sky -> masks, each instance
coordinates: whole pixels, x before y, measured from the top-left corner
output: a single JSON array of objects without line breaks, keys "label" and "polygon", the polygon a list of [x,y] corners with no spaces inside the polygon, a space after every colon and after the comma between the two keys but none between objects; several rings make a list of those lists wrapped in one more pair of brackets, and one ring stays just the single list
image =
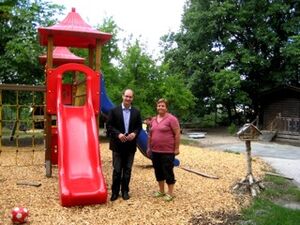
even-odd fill
[{"label": "sky", "polygon": [[102,24],[104,18],[112,17],[116,24],[122,30],[119,32],[120,38],[128,37],[132,34],[134,38],[139,40],[147,46],[148,53],[155,55],[159,53],[159,43],[160,37],[172,31],[178,31],[181,23],[181,17],[182,17],[185,0],[104,0],[50,0],[51,2],[65,6],[66,8],[65,14],[58,16],[59,22],[66,17],[67,13],[71,11],[72,7],[76,8],[76,12],[90,25],[94,27],[98,24]]}]

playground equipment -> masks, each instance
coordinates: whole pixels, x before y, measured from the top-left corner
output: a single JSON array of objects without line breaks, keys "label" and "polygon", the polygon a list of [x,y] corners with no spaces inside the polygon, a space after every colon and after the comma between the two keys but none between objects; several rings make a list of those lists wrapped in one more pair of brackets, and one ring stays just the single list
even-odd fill
[{"label": "playground equipment", "polygon": [[[44,99],[45,87],[40,85],[35,86],[31,85],[3,84],[0,84],[0,154],[6,152],[6,153],[15,151],[15,164],[18,165],[18,161],[20,149],[32,152],[32,160],[26,161],[26,165],[34,165],[35,152],[43,150],[40,145],[43,143],[43,134],[40,129],[36,129],[36,123],[43,123],[45,119],[35,118],[33,111],[38,108],[44,107]],[[6,149],[7,145],[14,148]]]},{"label": "playground equipment", "polygon": [[[53,51],[53,65],[57,66],[68,63],[75,63],[84,64],[85,59],[81,57],[79,57],[70,52],[68,48],[67,47],[63,47],[59,46],[57,47],[55,47]],[[47,55],[43,55],[39,57],[39,59],[40,63],[45,65],[47,62]]]},{"label": "playground equipment", "polygon": [[[107,196],[107,191],[105,181],[102,173],[98,137],[99,104],[100,100],[99,79],[101,60],[101,47],[111,38],[111,34],[100,32],[94,29],[83,21],[79,14],[73,9],[64,20],[58,24],[50,27],[42,27],[38,29],[40,38],[40,45],[47,46],[46,81],[46,130],[47,134],[51,134],[53,116],[56,116],[58,156],[59,184],[61,205],[66,206],[96,204],[106,202]],[[65,64],[53,69],[53,46],[59,46],[83,48],[89,48],[89,67],[75,63]],[[83,83],[82,100],[67,102],[63,101],[63,81],[69,72],[77,73]],[[52,168],[51,145],[53,141],[52,135],[47,135],[46,140],[46,152],[45,156],[46,174],[49,178],[52,174]]]},{"label": "playground equipment", "polygon": [[[39,28],[40,42],[41,45],[47,46],[47,54],[40,57],[40,62],[45,64],[46,72],[45,76],[46,80],[46,88],[42,85],[41,91],[46,91],[45,123],[44,127],[45,131],[45,157],[46,177],[52,177],[52,165],[58,164],[59,178],[59,189],[61,204],[66,206],[96,204],[105,202],[107,198],[107,192],[104,178],[102,173],[101,162],[98,139],[98,130],[99,112],[102,111],[105,115],[114,105],[107,96],[103,77],[100,73],[101,57],[101,47],[111,38],[110,34],[97,31],[92,28],[82,20],[80,16],[73,9],[62,22],[56,25],[45,28]],[[89,67],[82,65],[85,60],[72,54],[66,47],[89,48],[89,56],[88,61]],[[138,137],[138,146],[142,154],[147,157],[147,133],[143,130]],[[173,164],[179,165],[179,161],[176,159]],[[69,79],[69,83],[64,81]]]},{"label": "playground equipment", "polygon": [[[68,48],[64,47],[55,47],[53,51],[53,66],[57,67],[58,66],[68,63],[76,63],[83,64],[85,60],[85,59],[77,56],[70,52]],[[78,86],[76,78],[76,72],[73,72],[72,84],[62,84],[62,100],[64,104],[67,104],[72,105],[72,103],[75,103],[76,95],[77,88]],[[58,137],[57,126],[52,125],[51,128],[51,164],[53,165],[57,165],[58,163],[58,140],[57,142]],[[39,59],[40,63],[46,65],[47,58],[46,54],[39,57]],[[56,119],[52,117],[52,124],[56,123]],[[80,88],[80,85],[84,85],[83,81],[82,83],[78,83]]]},{"label": "playground equipment", "polygon": [[[57,115],[58,138],[59,160],[58,159],[60,195],[61,201],[64,206],[81,205],[97,203],[102,203],[106,201],[106,186],[102,172],[99,152],[98,133],[98,129],[95,115],[99,113],[99,86],[95,85],[99,79],[99,74],[84,65],[76,64],[65,64],[55,69],[48,70],[47,82],[48,84],[47,90],[50,92],[47,96],[47,112],[53,114]],[[87,75],[87,102],[82,106],[72,106],[63,104],[62,97],[62,73],[71,70],[81,71]]]}]

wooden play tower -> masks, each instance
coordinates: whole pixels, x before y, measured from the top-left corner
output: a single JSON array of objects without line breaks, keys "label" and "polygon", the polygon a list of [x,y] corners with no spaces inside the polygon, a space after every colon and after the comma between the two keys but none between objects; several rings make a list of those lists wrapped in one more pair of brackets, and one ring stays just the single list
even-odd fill
[{"label": "wooden play tower", "polygon": [[[84,58],[76,56],[76,55],[71,52],[70,51],[67,47],[55,47],[53,51],[53,67],[57,67],[64,64],[69,63],[73,63],[84,64],[85,60]],[[74,104],[76,97],[77,88],[80,84],[78,85],[76,81],[76,72],[72,75],[75,77],[74,82],[73,84],[63,84],[63,95],[64,99],[63,100],[65,104]],[[51,165],[57,165],[58,163],[58,152],[57,137],[57,127],[52,124],[57,122],[52,117],[51,132]],[[39,56],[39,60],[41,64],[46,66],[47,60],[47,54]]]},{"label": "wooden play tower", "polygon": [[[55,64],[54,57],[54,49],[64,55],[63,51],[69,51],[60,47],[64,47],[85,48],[89,50],[88,59],[88,66],[100,75],[101,59],[101,49],[103,45],[111,39],[112,35],[108,33],[101,32],[93,28],[84,21],[73,7],[64,20],[57,24],[49,27],[41,27],[38,29],[41,46],[47,46],[47,56],[40,60],[46,60],[46,76],[48,77]],[[45,158],[46,176],[51,178],[52,174],[52,167],[53,161],[51,156],[52,152],[52,127],[53,115],[48,108],[45,113],[45,124],[46,138],[45,142],[46,148]],[[64,59],[57,59],[58,64],[63,64],[75,60],[72,62],[82,63],[84,59],[74,56],[72,59],[64,61]],[[99,115],[98,112],[96,116],[99,121]],[[48,87],[47,80],[46,78],[46,87]],[[47,92],[51,91],[48,88]],[[50,103],[47,101],[46,105]]]}]

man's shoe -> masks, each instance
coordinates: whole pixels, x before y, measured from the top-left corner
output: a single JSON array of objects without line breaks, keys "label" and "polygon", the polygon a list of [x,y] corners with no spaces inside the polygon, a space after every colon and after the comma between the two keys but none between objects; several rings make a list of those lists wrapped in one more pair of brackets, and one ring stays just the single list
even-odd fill
[{"label": "man's shoe", "polygon": [[128,200],[130,197],[128,193],[129,192],[124,192],[123,194],[122,192],[122,197],[124,200]]},{"label": "man's shoe", "polygon": [[111,196],[110,201],[114,201],[118,199],[119,195],[115,193],[114,192]]}]

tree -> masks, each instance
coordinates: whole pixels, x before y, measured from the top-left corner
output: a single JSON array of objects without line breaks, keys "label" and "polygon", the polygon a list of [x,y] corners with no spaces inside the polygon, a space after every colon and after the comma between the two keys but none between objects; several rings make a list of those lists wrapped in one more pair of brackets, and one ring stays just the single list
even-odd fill
[{"label": "tree", "polygon": [[[182,78],[176,75],[172,76],[168,75],[167,70],[166,71],[167,65],[158,66],[156,61],[148,54],[144,45],[138,40],[132,40],[130,36],[126,39],[123,42],[125,50],[121,52],[118,43],[118,33],[119,29],[112,17],[104,19],[103,24],[97,26],[97,29],[103,32],[107,32],[112,34],[112,37],[110,41],[102,47],[102,52],[101,69],[104,76],[106,88],[108,95],[112,101],[118,104],[121,100],[121,94],[122,90],[129,88],[133,89],[135,93],[135,99],[134,104],[142,110],[142,116],[147,117],[156,114],[155,101],[162,97],[166,97],[171,103],[171,110],[178,116],[187,116],[188,110],[194,103],[194,98],[190,91],[185,88]],[[71,49],[75,54],[84,58],[88,58],[88,52],[84,49]]]},{"label": "tree", "polygon": [[[170,111],[180,118],[188,117],[190,107],[193,107],[194,102],[194,98],[190,91],[185,88],[182,78],[175,74],[171,75],[167,73],[167,69],[168,65],[164,64],[165,65],[158,66],[156,61],[152,59],[152,57],[147,54],[145,49],[141,45],[138,40],[132,43],[128,43],[127,48],[120,62],[119,77],[119,81],[112,85],[119,87],[119,90],[123,90],[126,88],[130,88],[134,90],[135,94],[135,99],[134,104],[138,106],[141,109],[143,117],[152,116],[156,114],[156,106],[155,102],[161,97],[167,98],[170,103]],[[115,100],[115,101],[120,102],[120,92],[111,98]]]},{"label": "tree", "polygon": [[[235,71],[227,70],[219,70],[221,71],[215,72],[211,75],[213,79],[212,96],[213,94],[214,98],[213,104],[220,104],[227,113],[229,123],[233,123],[236,119],[239,125],[241,120],[241,115],[237,112],[238,106],[247,105],[249,104],[249,99],[246,93],[241,90],[241,82],[239,74]],[[212,109],[217,110],[217,106],[213,105]],[[242,110],[245,111],[245,108],[242,107]]]},{"label": "tree", "polygon": [[298,35],[292,36],[289,41],[285,44],[284,48],[282,48],[282,51],[285,57],[289,63],[286,66],[286,73],[288,78],[290,78],[290,79],[285,81],[285,83],[290,83],[296,85],[300,83],[300,34]]},{"label": "tree", "polygon": [[102,57],[101,70],[104,75],[106,86],[110,87],[107,90],[109,96],[119,96],[120,99],[120,93],[119,84],[118,86],[120,75],[119,68],[119,64],[121,59],[122,53],[119,48],[118,43],[119,39],[118,38],[119,29],[112,17],[108,17],[110,18],[105,18],[103,23],[102,25],[98,25],[98,30],[112,34],[112,38],[111,39],[107,44],[103,46],[102,51]]},{"label": "tree", "polygon": [[0,83],[7,83],[38,84],[44,81],[43,67],[39,63],[38,58],[42,53],[42,48],[39,44],[37,34],[37,28],[40,26],[47,26],[51,25],[55,22],[54,15],[57,15],[63,8],[40,0],[33,1],[25,0],[8,0],[0,4],[0,29],[1,33],[0,42]]},{"label": "tree", "polygon": [[[154,60],[150,57],[142,47],[139,41],[136,40],[133,42],[128,41],[126,49],[121,58],[119,68],[119,90],[123,90],[126,88],[130,88],[134,90],[135,94],[134,104],[138,106],[142,111],[143,116],[149,116],[155,113],[154,109],[154,105],[155,99],[159,95],[159,91],[155,88],[160,79],[159,72]],[[113,97],[120,102],[120,91]]]},{"label": "tree", "polygon": [[174,114],[182,121],[186,121],[190,118],[191,114],[191,110],[195,107],[195,98],[191,91],[187,88],[185,82],[183,78],[180,74],[176,73],[170,73],[169,64],[162,64],[159,68],[161,80],[157,83],[155,88],[160,91],[160,96],[156,100],[163,97],[167,99],[169,103],[169,111]]},{"label": "tree", "polygon": [[[181,74],[192,92],[197,98],[197,106],[205,105],[209,102],[214,101],[213,106],[220,104],[227,106],[228,117],[232,118],[231,113],[236,111],[237,104],[247,105],[257,113],[259,92],[267,88],[283,84],[299,86],[299,61],[288,59],[297,53],[297,39],[292,38],[299,35],[300,27],[299,2],[294,0],[252,0],[244,1],[236,0],[210,1],[191,0],[186,3],[180,32],[165,37],[166,44],[165,61],[169,63],[171,71]],[[195,113],[200,115],[217,109],[203,107]],[[168,46],[178,46],[172,48]]]}]

